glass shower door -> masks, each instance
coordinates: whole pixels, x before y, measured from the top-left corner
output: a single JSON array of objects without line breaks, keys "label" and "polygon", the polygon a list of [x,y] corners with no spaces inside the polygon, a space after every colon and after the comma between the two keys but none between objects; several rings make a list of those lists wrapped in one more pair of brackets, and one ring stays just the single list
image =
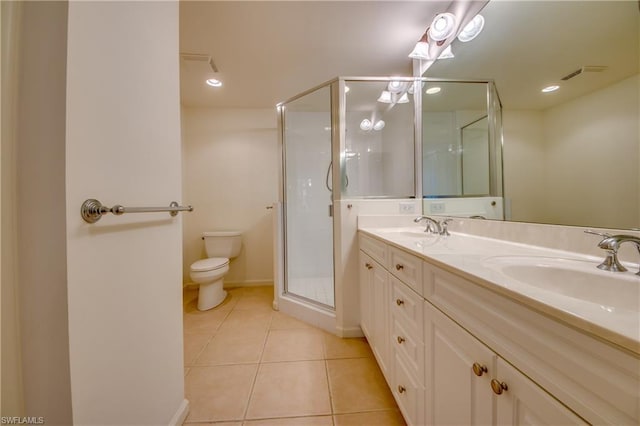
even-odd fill
[{"label": "glass shower door", "polygon": [[333,225],[331,177],[332,173],[331,140],[331,86],[327,85],[287,103],[284,107],[283,150],[284,162],[284,207],[285,293],[306,299],[334,309]]}]

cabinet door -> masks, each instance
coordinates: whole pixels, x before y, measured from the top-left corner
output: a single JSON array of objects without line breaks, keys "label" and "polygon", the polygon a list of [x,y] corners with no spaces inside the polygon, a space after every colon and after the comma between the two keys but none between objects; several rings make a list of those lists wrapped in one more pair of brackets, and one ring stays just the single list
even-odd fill
[{"label": "cabinet door", "polygon": [[492,425],[494,399],[490,384],[491,378],[494,374],[497,357],[491,350],[429,303],[425,302],[425,316],[426,400],[425,417],[428,425]]},{"label": "cabinet door", "polygon": [[496,379],[493,385],[496,389],[496,393],[502,391],[496,395],[497,405],[497,425],[580,425],[588,424],[563,405],[544,390],[505,361],[499,358],[497,366]]},{"label": "cabinet door", "polygon": [[360,325],[363,332],[368,339],[370,344],[373,345],[373,336],[372,331],[373,327],[372,323],[373,301],[373,271],[375,263],[370,256],[361,251],[360,252],[359,279],[360,291]]},{"label": "cabinet door", "polygon": [[391,334],[390,305],[390,289],[388,272],[380,266],[377,263],[372,270],[373,304],[372,316],[374,343],[373,349],[377,356],[379,365],[387,380],[390,380],[391,358],[390,360],[391,348],[390,340]]}]

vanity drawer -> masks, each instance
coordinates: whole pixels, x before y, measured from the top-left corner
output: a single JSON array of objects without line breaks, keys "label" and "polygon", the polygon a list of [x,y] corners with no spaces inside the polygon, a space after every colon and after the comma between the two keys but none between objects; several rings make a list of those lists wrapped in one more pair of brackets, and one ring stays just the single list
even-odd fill
[{"label": "vanity drawer", "polygon": [[387,245],[384,243],[373,238],[360,234],[359,237],[359,248],[368,255],[376,261],[382,265],[387,265]]},{"label": "vanity drawer", "polygon": [[419,294],[423,295],[422,280],[422,260],[419,258],[394,247],[389,247],[387,267],[389,271],[404,283],[410,287]]},{"label": "vanity drawer", "polygon": [[413,331],[417,332],[423,329],[423,321],[424,299],[396,278],[391,277],[390,281],[392,286],[391,303],[393,316],[399,320]]},{"label": "vanity drawer", "polygon": [[424,386],[416,381],[415,377],[407,366],[406,361],[401,353],[396,352],[394,358],[395,383],[391,384],[392,391],[400,409],[408,425],[424,425],[424,411],[425,391]]},{"label": "vanity drawer", "polygon": [[424,385],[425,379],[424,367],[425,365],[425,348],[422,337],[423,334],[409,329],[403,326],[402,322],[393,317],[393,327],[391,339],[391,344],[394,348],[394,354],[402,353],[405,362],[406,368],[420,385]]}]

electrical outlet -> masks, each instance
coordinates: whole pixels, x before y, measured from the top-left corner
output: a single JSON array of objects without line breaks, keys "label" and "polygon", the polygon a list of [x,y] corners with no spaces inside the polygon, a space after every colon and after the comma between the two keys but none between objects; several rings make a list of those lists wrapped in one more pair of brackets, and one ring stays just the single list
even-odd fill
[{"label": "electrical outlet", "polygon": [[433,213],[444,213],[445,211],[445,203],[443,202],[435,202],[430,204],[430,212]]},{"label": "electrical outlet", "polygon": [[412,202],[405,202],[399,204],[399,209],[400,213],[415,213],[415,204]]}]

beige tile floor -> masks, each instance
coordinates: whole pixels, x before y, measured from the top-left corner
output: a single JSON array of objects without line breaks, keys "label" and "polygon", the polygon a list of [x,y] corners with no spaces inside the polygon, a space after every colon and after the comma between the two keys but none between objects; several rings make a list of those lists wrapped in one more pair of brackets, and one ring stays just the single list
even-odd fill
[{"label": "beige tile floor", "polygon": [[272,309],[273,287],[268,287],[232,288],[223,304],[207,312],[199,312],[196,307],[197,290],[184,290],[184,347],[186,396],[190,403],[190,411],[185,424],[213,424],[221,426],[287,426],[406,425],[380,371],[365,339],[341,339]]}]

